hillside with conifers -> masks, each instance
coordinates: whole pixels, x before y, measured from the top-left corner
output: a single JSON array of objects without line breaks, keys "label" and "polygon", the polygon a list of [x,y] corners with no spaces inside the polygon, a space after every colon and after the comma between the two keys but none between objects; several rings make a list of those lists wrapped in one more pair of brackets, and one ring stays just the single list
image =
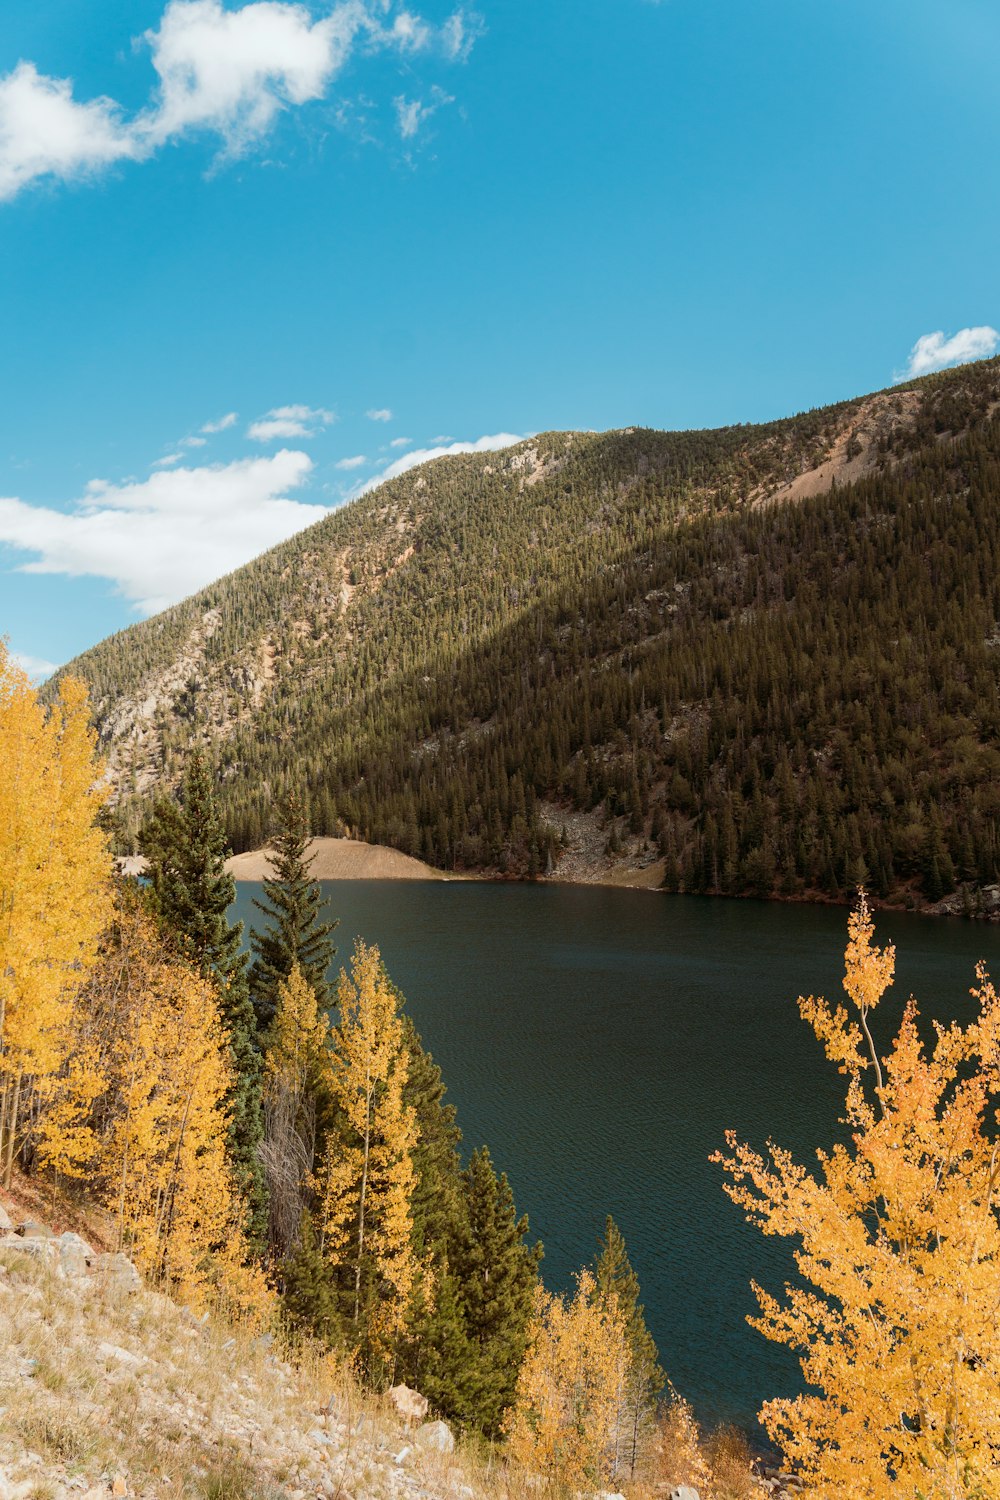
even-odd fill
[{"label": "hillside with conifers", "polygon": [[602,871],[647,865],[668,889],[837,900],[865,883],[880,899],[924,906],[950,895],[974,913],[1000,874],[1000,366],[993,360],[772,424],[703,432],[546,433],[503,452],[443,458],[381,486],[186,602],[107,640],[69,665],[88,684],[117,787],[119,841],[130,850],[156,788],[175,786],[195,746],[208,756],[227,832],[238,850],[266,842],[274,802],[300,788],[313,834],[345,834],[394,847],[443,869],[529,877],[572,870],[575,843],[588,840]]}]

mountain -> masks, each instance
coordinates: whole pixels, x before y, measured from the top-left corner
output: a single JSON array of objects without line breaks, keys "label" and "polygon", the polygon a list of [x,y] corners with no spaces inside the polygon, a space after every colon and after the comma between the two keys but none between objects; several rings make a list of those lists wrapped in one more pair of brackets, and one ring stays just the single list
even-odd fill
[{"label": "mountain", "polygon": [[688,432],[545,433],[499,453],[442,458],[386,483],[183,603],[106,640],[64,668],[86,679],[118,792],[121,840],[127,847],[153,789],[173,782],[192,744],[206,745],[217,769],[222,806],[237,850],[263,843],[275,799],[291,785],[307,789],[314,831],[388,844],[440,867],[514,875],[554,872],[593,878],[646,866],[646,881],[686,890],[837,899],[864,880],[882,898],[926,906],[962,886],[970,908],[1000,875],[1000,362],[989,361],[770,424]]}]

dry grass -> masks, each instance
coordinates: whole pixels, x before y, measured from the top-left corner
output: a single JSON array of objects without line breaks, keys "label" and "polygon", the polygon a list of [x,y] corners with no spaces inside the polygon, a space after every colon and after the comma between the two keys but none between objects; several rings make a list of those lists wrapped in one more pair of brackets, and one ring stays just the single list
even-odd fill
[{"label": "dry grass", "polygon": [[93,1280],[66,1282],[44,1261],[7,1248],[0,1253],[0,1482],[5,1474],[28,1500],[30,1487],[50,1487],[56,1500],[83,1485],[107,1495],[117,1476],[132,1496],[197,1496],[207,1500],[270,1500],[276,1496],[389,1497],[451,1491],[455,1460],[414,1453],[397,1465],[395,1457],[407,1439],[379,1399],[362,1396],[347,1371],[329,1356],[307,1355],[294,1367],[246,1329],[200,1321],[152,1290],[128,1296]]}]

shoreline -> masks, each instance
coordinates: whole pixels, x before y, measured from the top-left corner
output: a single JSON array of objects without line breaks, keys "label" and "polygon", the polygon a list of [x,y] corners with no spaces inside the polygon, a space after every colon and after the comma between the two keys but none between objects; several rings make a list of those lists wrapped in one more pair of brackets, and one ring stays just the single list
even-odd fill
[{"label": "shoreline", "polygon": [[[601,887],[607,889],[624,889],[670,895],[662,887],[663,860],[656,860],[642,866],[560,875],[557,871],[531,879],[497,872],[443,871],[391,847],[348,838],[321,836],[311,839],[312,878],[319,881],[423,881],[441,883],[497,883]],[[873,909],[936,918],[947,917],[971,921],[1000,922],[1000,885],[982,888],[980,911],[964,909],[972,894],[958,890],[935,904],[873,898]],[[807,893],[755,895],[714,892],[682,893],[702,895],[714,899],[796,905],[850,907],[851,896],[835,897],[816,891]],[[272,874],[270,851],[265,847],[231,856],[225,866],[237,883],[260,884]],[[127,856],[116,861],[120,874],[140,877],[146,869],[142,856]]]}]

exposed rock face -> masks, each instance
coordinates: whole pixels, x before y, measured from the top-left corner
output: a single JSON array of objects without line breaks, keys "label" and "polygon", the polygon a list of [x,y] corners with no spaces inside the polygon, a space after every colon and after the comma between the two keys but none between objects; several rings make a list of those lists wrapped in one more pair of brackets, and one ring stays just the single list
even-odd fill
[{"label": "exposed rock face", "polygon": [[388,1393],[389,1398],[401,1418],[408,1424],[424,1421],[429,1407],[429,1402],[427,1398],[404,1384],[400,1384],[391,1388]]},{"label": "exposed rock face", "polygon": [[977,919],[1000,922],[1000,885],[993,884],[975,888],[966,886],[961,887],[928,909],[931,914],[961,916]]}]

